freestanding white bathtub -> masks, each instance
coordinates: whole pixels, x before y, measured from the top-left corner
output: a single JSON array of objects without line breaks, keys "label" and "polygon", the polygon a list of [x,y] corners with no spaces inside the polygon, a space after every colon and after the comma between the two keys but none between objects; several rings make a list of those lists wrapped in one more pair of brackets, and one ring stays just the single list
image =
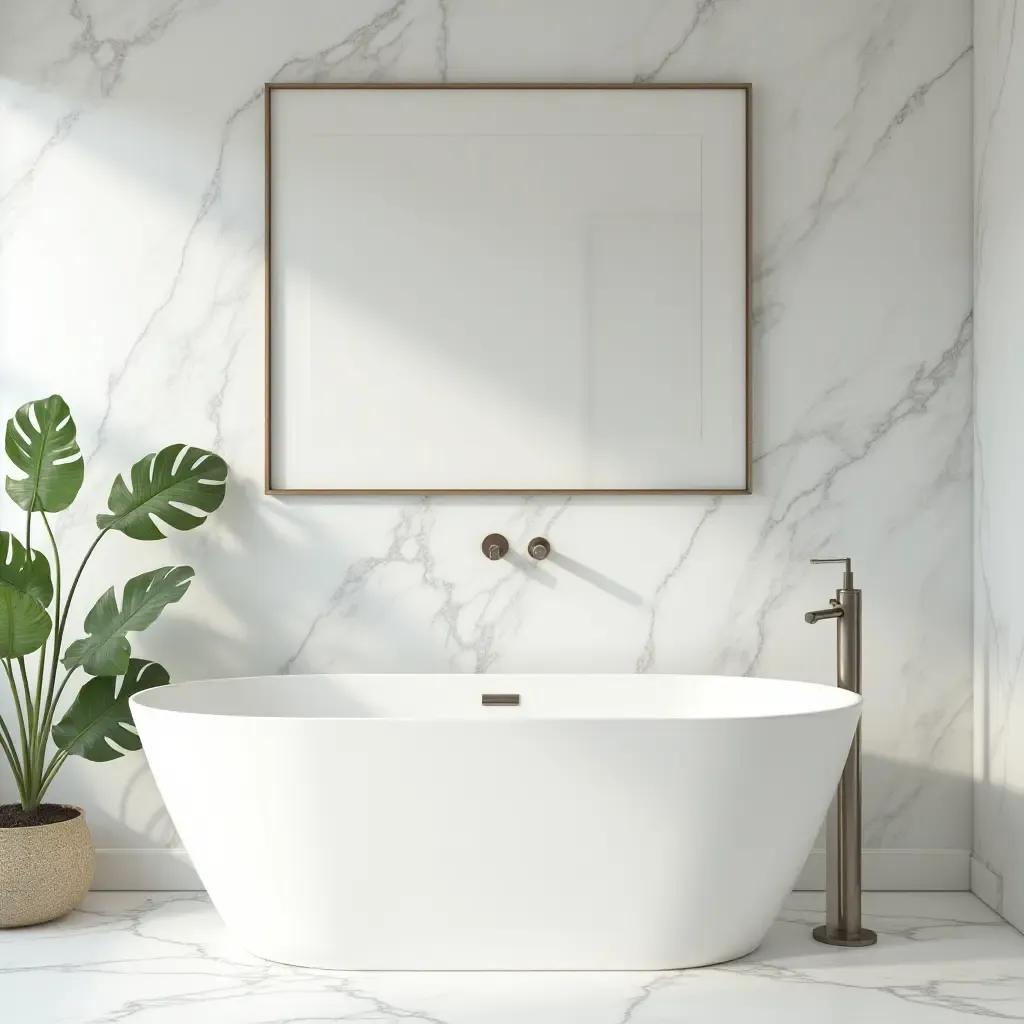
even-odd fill
[{"label": "freestanding white bathtub", "polygon": [[[167,808],[216,908],[242,945],[264,958],[295,965],[350,969],[673,969],[724,961],[748,953],[759,944],[802,868],[831,799],[860,716],[860,697],[827,686],[760,679],[671,676],[336,676],[261,677],[185,683],[146,691],[131,698],[137,728]],[[482,706],[482,694],[520,695],[520,706]]]}]

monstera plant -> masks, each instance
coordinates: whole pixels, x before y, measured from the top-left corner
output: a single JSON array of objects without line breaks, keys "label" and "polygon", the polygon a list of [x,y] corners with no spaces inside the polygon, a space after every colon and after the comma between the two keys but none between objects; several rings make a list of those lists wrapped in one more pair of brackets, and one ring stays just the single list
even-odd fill
[{"label": "monstera plant", "polygon": [[[134,656],[129,635],[147,629],[167,606],[184,597],[195,571],[189,566],[161,566],[129,579],[121,592],[110,587],[84,615],[84,637],[76,637],[77,622],[72,613],[83,571],[107,535],[116,531],[138,541],[160,541],[168,530],[192,530],[223,502],[228,469],[219,455],[177,443],[144,457],[132,467],[128,481],[119,475],[110,489],[108,511],[96,517],[97,534],[70,580],[62,565],[50,518],[71,507],[84,481],[84,465],[71,412],[59,394],[23,405],[6,426],[5,450],[17,474],[6,478],[6,492],[25,513],[23,536],[0,530],[0,663],[12,698],[7,716],[0,715],[0,746],[12,772],[20,803],[1,808],[0,826],[46,824],[63,816],[49,813],[42,800],[68,756],[77,755],[93,761],[108,761],[140,748],[127,699],[136,691],[169,683],[168,671],[158,663]],[[84,679],[71,701],[69,685]],[[0,899],[0,926],[4,925],[4,908]],[[3,868],[3,849],[0,845],[0,873]]]}]

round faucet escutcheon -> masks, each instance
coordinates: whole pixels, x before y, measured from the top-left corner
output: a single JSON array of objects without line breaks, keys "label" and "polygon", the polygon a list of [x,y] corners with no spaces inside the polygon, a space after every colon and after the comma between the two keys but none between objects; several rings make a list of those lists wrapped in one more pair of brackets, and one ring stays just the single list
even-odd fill
[{"label": "round faucet escutcheon", "polygon": [[489,560],[496,561],[505,557],[509,550],[509,541],[501,534],[494,533],[485,537],[482,543],[481,547],[484,554]]},{"label": "round faucet escutcheon", "polygon": [[528,553],[536,560],[542,560],[548,557],[551,552],[551,547],[550,543],[546,538],[540,537],[535,537],[528,543]]}]

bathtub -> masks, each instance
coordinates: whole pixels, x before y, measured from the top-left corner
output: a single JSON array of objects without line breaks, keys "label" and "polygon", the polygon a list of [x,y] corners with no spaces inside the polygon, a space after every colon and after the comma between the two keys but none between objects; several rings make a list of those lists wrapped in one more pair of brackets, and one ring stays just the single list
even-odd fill
[{"label": "bathtub", "polygon": [[826,813],[859,719],[860,697],[831,687],[775,680],[696,676],[327,675],[244,678],[183,683],[145,691],[130,698],[137,729],[169,814],[214,904],[238,941],[261,958],[315,968],[411,970],[524,969],[673,969],[727,961],[756,949],[801,870]]}]

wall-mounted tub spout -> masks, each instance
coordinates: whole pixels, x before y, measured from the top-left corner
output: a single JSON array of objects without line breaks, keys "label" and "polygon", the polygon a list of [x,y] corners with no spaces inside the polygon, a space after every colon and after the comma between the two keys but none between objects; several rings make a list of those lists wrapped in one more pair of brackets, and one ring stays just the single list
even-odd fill
[{"label": "wall-mounted tub spout", "polygon": [[[861,925],[861,794],[860,729],[858,725],[836,794],[828,814],[826,841],[826,924],[813,929],[813,938],[824,943],[843,946],[867,946],[877,942],[877,933]],[[827,609],[808,612],[804,620],[812,624],[824,619],[837,619],[837,685],[859,694],[861,689],[861,591],[854,588],[850,558],[812,560],[813,564],[844,563],[843,584]]]}]

